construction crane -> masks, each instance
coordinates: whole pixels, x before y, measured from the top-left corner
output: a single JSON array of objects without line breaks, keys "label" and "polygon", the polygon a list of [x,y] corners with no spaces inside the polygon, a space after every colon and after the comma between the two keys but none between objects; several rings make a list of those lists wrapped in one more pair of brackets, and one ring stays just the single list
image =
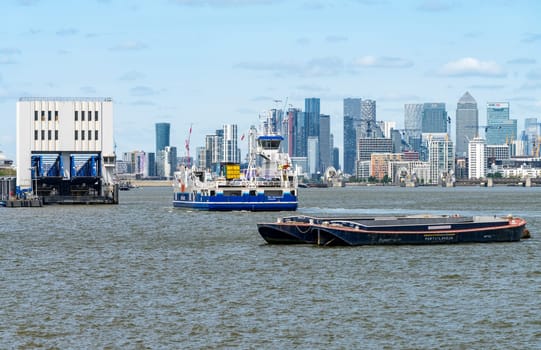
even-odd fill
[{"label": "construction crane", "polygon": [[188,137],[185,141],[186,154],[187,162],[187,166],[190,167],[190,144],[192,129],[192,123],[190,126]]}]

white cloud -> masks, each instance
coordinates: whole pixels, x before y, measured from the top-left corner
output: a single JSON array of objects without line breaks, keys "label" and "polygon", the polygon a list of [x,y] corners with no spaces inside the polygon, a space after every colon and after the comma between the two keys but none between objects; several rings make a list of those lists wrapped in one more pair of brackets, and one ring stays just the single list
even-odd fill
[{"label": "white cloud", "polygon": [[363,56],[354,61],[354,65],[362,67],[385,68],[405,68],[413,66],[413,62],[406,59],[401,58],[397,57],[390,57],[382,56],[384,57],[367,56]]},{"label": "white cloud", "polygon": [[473,76],[498,77],[503,77],[507,74],[503,70],[503,68],[495,62],[491,61],[481,61],[475,58],[468,57],[450,62],[444,65],[441,70],[441,74],[448,76],[458,76],[456,77]]}]

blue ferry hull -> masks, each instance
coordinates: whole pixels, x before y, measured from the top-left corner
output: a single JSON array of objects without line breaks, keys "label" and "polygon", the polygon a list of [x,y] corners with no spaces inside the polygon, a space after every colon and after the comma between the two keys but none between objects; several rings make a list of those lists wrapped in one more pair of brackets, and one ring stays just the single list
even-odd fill
[{"label": "blue ferry hull", "polygon": [[221,195],[209,196],[196,195],[195,198],[191,198],[189,193],[177,193],[173,201],[173,206],[177,208],[185,208],[201,210],[216,211],[296,211],[298,204],[297,197],[289,194],[285,194],[280,197],[273,197],[261,195],[252,196],[248,195],[236,196],[225,196]]}]

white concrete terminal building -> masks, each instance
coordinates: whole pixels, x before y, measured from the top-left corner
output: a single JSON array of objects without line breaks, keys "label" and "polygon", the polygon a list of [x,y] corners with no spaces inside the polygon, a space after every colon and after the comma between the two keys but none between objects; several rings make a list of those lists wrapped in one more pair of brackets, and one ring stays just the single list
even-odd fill
[{"label": "white concrete terminal building", "polygon": [[113,102],[111,98],[22,97],[17,103],[17,191],[23,194],[31,192],[51,201],[60,202],[101,202],[105,203],[118,202],[114,184],[115,154],[113,132]]}]

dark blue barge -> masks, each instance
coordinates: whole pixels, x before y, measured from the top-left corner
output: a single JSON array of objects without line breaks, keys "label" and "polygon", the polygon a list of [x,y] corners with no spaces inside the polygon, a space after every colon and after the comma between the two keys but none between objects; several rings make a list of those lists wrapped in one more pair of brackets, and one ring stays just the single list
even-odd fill
[{"label": "dark blue barge", "polygon": [[525,228],[527,222],[523,219],[514,217],[479,216],[413,215],[415,216],[326,218],[303,216],[291,216],[278,219],[276,223],[258,223],[258,231],[268,244],[314,244],[322,246],[394,245],[407,244],[481,243],[496,242],[509,242],[518,241],[529,234]]}]

